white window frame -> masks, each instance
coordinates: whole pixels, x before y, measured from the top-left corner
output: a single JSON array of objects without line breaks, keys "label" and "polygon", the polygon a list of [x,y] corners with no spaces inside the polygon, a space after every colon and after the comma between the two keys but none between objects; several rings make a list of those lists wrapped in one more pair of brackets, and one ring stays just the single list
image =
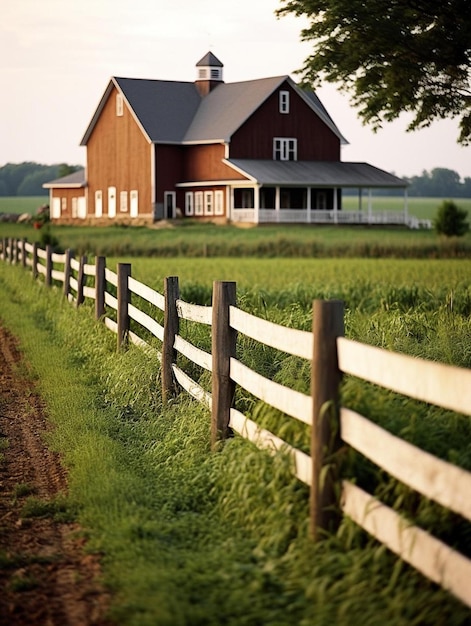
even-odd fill
[{"label": "white window frame", "polygon": [[297,161],[297,138],[289,138],[275,137],[273,140],[273,160],[290,161]]},{"label": "white window frame", "polygon": [[123,95],[117,92],[116,97],[116,116],[120,117],[123,116],[124,112],[124,106]]},{"label": "white window frame", "polygon": [[126,191],[121,191],[120,194],[120,212],[124,213],[128,211],[128,192]]},{"label": "white window frame", "polygon": [[202,191],[199,191],[195,192],[195,215],[198,216],[202,216],[203,214],[203,193]]},{"label": "white window frame", "polygon": [[134,218],[138,217],[139,207],[139,201],[138,190],[131,190],[130,193],[130,218]]},{"label": "white window frame", "polygon": [[289,114],[290,106],[290,91],[280,90],[279,95],[279,112],[283,114]]},{"label": "white window frame", "polygon": [[103,214],[103,197],[102,190],[96,190],[95,193],[95,217],[97,218],[101,218]]},{"label": "white window frame", "polygon": [[185,195],[185,215],[189,216],[193,216],[194,214],[194,197],[193,192],[186,192]]},{"label": "white window frame", "polygon": [[206,215],[210,216],[214,215],[214,196],[213,191],[205,191],[204,194],[204,215]]},{"label": "white window frame", "polygon": [[216,190],[215,193],[215,202],[214,200],[215,208],[215,215],[224,215],[224,192],[221,190]]},{"label": "white window frame", "polygon": [[52,203],[51,218],[55,219],[61,217],[61,198],[57,197],[53,197],[52,199]]}]

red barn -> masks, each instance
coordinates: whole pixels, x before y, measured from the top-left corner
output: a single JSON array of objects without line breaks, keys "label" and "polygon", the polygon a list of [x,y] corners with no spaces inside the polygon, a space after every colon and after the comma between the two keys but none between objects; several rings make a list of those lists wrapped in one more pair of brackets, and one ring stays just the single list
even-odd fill
[{"label": "red barn", "polygon": [[[195,82],[111,78],[81,142],[87,149],[86,170],[46,184],[50,191],[51,216],[54,221],[100,223],[113,221],[140,224],[179,217],[225,222],[333,222],[356,221],[352,213],[341,213],[342,189],[406,188],[407,182],[365,163],[341,162],[340,149],[345,140],[315,93],[303,90],[288,75],[224,84],[222,64],[210,51],[196,64],[197,74]],[[405,214],[396,214],[404,221]]]}]

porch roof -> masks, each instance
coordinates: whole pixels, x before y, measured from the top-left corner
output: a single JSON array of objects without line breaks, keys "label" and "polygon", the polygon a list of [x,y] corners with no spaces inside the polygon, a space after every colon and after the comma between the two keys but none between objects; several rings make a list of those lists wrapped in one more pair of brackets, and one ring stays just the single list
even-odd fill
[{"label": "porch roof", "polygon": [[301,185],[323,187],[406,188],[408,183],[392,174],[366,163],[346,162],[302,161],[249,160],[241,159],[228,159],[226,163],[245,175],[254,182],[263,185]]}]

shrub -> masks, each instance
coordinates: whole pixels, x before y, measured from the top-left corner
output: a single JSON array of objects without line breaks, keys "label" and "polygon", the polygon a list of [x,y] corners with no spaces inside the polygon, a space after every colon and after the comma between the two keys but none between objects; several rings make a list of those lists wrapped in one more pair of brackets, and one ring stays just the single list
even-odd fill
[{"label": "shrub", "polygon": [[439,206],[434,223],[435,228],[438,234],[442,234],[448,237],[453,236],[462,236],[469,230],[469,225],[466,221],[467,215],[467,211],[458,207],[453,201],[445,201]]}]

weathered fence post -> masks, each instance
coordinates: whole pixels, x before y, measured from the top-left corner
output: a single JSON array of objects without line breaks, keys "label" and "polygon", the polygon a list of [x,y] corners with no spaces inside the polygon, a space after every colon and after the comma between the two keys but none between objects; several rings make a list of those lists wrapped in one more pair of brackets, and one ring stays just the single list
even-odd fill
[{"label": "weathered fence post", "polygon": [[45,284],[48,288],[52,285],[52,248],[50,245],[46,245],[46,263]]},{"label": "weathered fence post", "polygon": [[130,292],[128,282],[128,280],[131,275],[131,264],[123,263],[118,263],[117,268],[117,346],[118,350],[122,347],[126,346],[128,341],[128,335],[130,327],[130,320],[128,310],[128,305],[130,302]]},{"label": "weathered fence post", "polygon": [[83,255],[80,258],[77,279],[77,292],[76,307],[78,307],[83,303],[85,299],[84,294],[84,287],[86,278],[84,268],[87,262],[87,256]]},{"label": "weathered fence post", "polygon": [[67,300],[69,299],[70,289],[71,267],[71,260],[73,257],[73,252],[69,249],[65,250],[64,273],[64,277],[63,292],[64,296]]},{"label": "weathered fence post", "polygon": [[164,281],[164,297],[165,301],[164,318],[164,333],[162,349],[162,361],[161,365],[162,387],[162,396],[164,404],[175,393],[176,387],[172,366],[176,361],[176,352],[174,348],[175,337],[179,331],[179,320],[176,303],[180,296],[179,291],[179,284],[178,277],[166,277]]},{"label": "weathered fence post", "polygon": [[21,256],[22,266],[24,269],[27,265],[27,261],[26,244],[26,238],[23,237],[21,241]]},{"label": "weathered fence post", "polygon": [[106,259],[102,256],[97,256],[95,260],[95,319],[100,320],[105,314],[105,292],[106,282],[105,277]]},{"label": "weathered fence post", "polygon": [[338,460],[333,455],[340,448],[339,399],[339,387],[342,376],[338,366],[336,339],[344,334],[344,307],[341,301],[327,301],[315,300],[313,306],[313,322],[314,350],[312,364],[311,394],[313,399],[311,453],[313,474],[312,478],[310,507],[311,519],[311,535],[317,540],[322,532],[334,531],[340,518],[339,500],[340,492]]},{"label": "weathered fence post", "polygon": [[212,315],[212,406],[211,429],[211,443],[214,450],[218,441],[226,439],[229,434],[230,411],[233,401],[235,389],[235,384],[230,377],[230,359],[236,355],[236,342],[237,332],[229,326],[229,306],[236,306],[236,282],[214,281],[213,286]]},{"label": "weathered fence post", "polygon": [[38,268],[37,270],[38,262],[38,243],[34,241],[33,245],[32,256],[32,273],[33,279],[37,279],[38,275]]}]

